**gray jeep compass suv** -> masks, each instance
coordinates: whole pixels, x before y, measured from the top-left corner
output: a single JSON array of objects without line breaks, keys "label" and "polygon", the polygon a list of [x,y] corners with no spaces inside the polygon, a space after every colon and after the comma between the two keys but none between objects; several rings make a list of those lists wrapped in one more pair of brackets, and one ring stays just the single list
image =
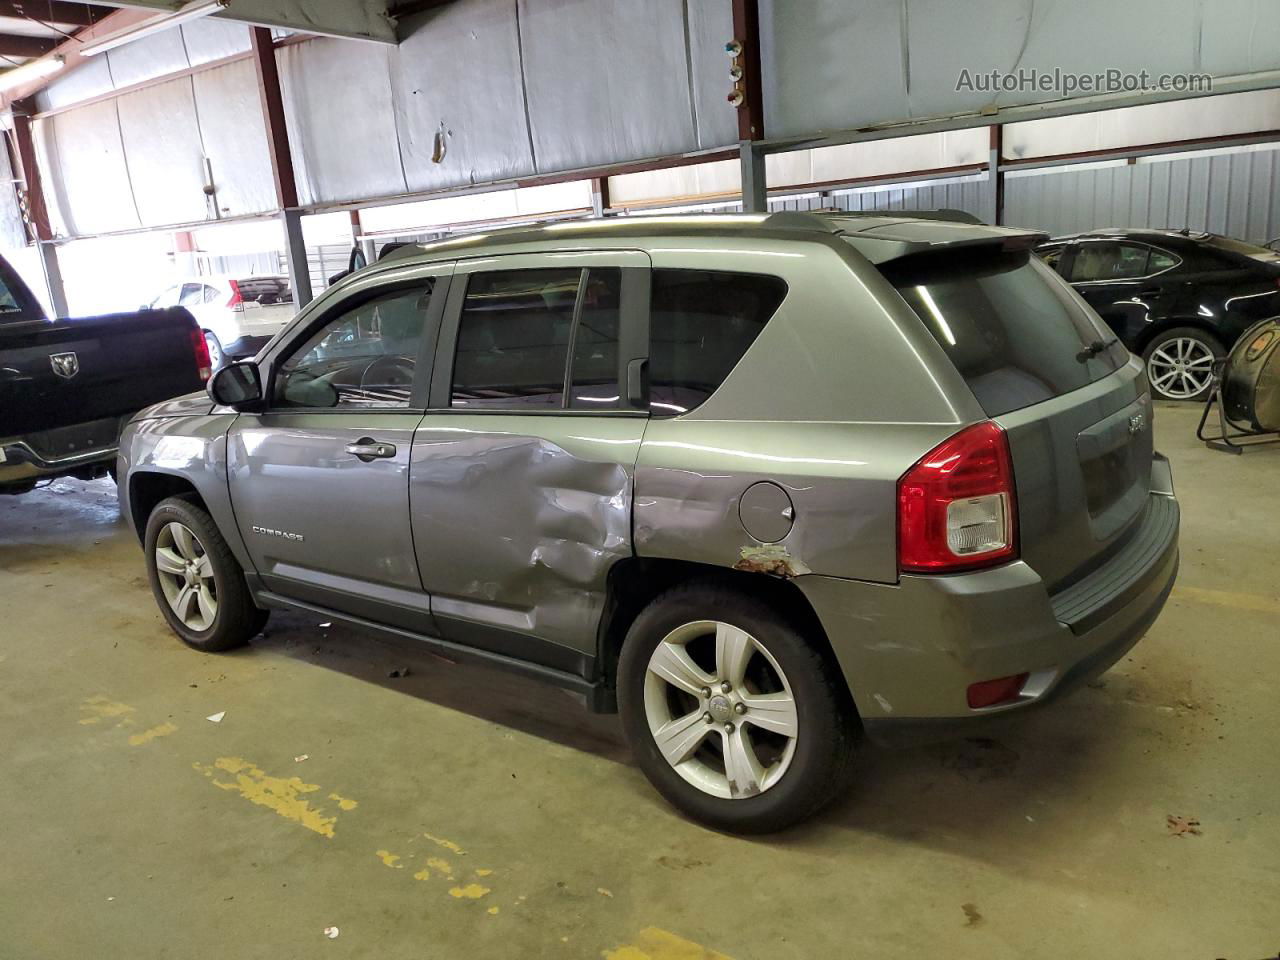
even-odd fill
[{"label": "gray jeep compass suv", "polygon": [[619,710],[638,764],[672,804],[709,824],[739,831],[773,831],[811,814],[847,783],[855,743],[936,736],[1043,702],[1110,666],[1138,640],[1160,611],[1176,577],[1179,513],[1167,460],[1153,452],[1150,391],[1141,367],[1072,289],[1031,253],[1042,234],[912,217],[778,214],[577,221],[406,247],[330,287],[251,361],[220,369],[208,392],[149,408],[127,427],[118,462],[123,510],[141,538],[158,606],[183,641],[206,652],[247,643],[275,607],[306,611],[524,672],[581,694],[592,710]]}]

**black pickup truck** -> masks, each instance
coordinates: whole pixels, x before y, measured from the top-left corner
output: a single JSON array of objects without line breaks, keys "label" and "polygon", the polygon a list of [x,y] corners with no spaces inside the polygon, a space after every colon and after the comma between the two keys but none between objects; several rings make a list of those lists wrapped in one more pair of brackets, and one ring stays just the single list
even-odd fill
[{"label": "black pickup truck", "polygon": [[45,479],[66,475],[89,479],[113,473],[119,435],[125,422],[144,406],[200,389],[211,373],[208,349],[194,318],[183,307],[82,318],[47,319],[37,300],[7,262],[0,258],[0,494],[23,494]]}]

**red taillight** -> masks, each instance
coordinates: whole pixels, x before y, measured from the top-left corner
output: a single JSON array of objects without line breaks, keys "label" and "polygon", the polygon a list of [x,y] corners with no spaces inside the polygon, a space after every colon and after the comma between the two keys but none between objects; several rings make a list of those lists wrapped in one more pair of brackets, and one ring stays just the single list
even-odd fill
[{"label": "red taillight", "polygon": [[231,309],[237,312],[244,312],[244,300],[237,283],[235,280],[229,280],[229,285],[232,292],[232,296],[227,302],[226,306]]},{"label": "red taillight", "polygon": [[967,689],[967,704],[972,709],[978,709],[1016,700],[1029,677],[1027,673],[994,679],[971,684]]},{"label": "red taillight", "polygon": [[191,340],[199,375],[202,382],[206,381],[210,378],[212,371],[211,358],[207,342],[201,330],[193,326],[190,331]]},{"label": "red taillight", "polygon": [[989,567],[1017,557],[1016,508],[1011,458],[1006,435],[999,426],[988,420],[965,429],[948,439],[916,463],[898,482],[898,546],[900,570],[907,572],[943,573]]}]

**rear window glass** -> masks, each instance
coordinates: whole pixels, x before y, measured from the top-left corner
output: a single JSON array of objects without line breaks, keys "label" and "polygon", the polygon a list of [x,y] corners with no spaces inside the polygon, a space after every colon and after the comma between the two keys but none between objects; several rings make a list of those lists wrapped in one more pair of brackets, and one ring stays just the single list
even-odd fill
[{"label": "rear window glass", "polygon": [[283,278],[250,278],[235,281],[242,299],[247,303],[257,303],[264,306],[282,303],[291,303],[293,298],[291,289],[287,280]]},{"label": "rear window glass", "polygon": [[652,274],[651,308],[650,407],[654,416],[672,416],[688,412],[703,403],[722,383],[774,314],[786,293],[786,283],[775,276],[676,269],[655,269]]},{"label": "rear window glass", "polygon": [[1024,251],[1011,253],[973,250],[919,255],[881,264],[880,268],[949,356],[988,416],[999,416],[1080,388],[1115,371],[1127,361],[1128,352],[1047,266]]}]

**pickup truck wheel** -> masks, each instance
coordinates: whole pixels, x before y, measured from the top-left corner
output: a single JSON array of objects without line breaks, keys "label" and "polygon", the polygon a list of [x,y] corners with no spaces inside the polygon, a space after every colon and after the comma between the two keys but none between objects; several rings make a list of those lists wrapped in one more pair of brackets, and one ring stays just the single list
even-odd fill
[{"label": "pickup truck wheel", "polygon": [[159,607],[174,632],[188,645],[205,652],[223,651],[245,644],[263,628],[269,614],[254,605],[242,570],[210,516],[198,506],[181,497],[171,497],[158,504],[149,517],[144,541],[149,579]]},{"label": "pickup truck wheel", "polygon": [[686,814],[714,827],[740,833],[774,832],[806,819],[834,797],[847,782],[856,731],[851,701],[839,672],[831,670],[815,645],[768,605],[742,593],[716,585],[680,586],[658,597],[636,618],[625,639],[618,667],[618,698],[622,722],[639,766],[662,795]]}]

